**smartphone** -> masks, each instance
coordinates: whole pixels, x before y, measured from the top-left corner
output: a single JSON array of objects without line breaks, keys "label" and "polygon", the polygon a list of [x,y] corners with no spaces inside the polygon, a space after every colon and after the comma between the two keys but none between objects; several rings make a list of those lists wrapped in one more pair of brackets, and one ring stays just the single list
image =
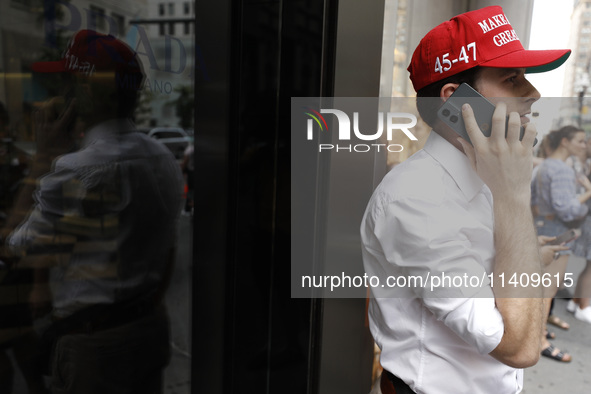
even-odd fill
[{"label": "smartphone", "polygon": [[[471,143],[471,141],[466,130],[461,111],[462,104],[468,103],[473,110],[476,121],[480,129],[485,136],[489,137],[491,133],[493,113],[495,109],[494,105],[469,85],[463,82],[438,110],[437,114],[439,118],[460,136],[467,141]],[[520,128],[520,140],[522,140],[525,131],[523,125]],[[507,117],[505,129],[507,129],[508,117]],[[538,139],[535,139],[534,146],[536,145]]]},{"label": "smartphone", "polygon": [[556,239],[547,243],[549,245],[561,245],[561,244],[570,242],[574,240],[579,237],[581,233],[581,229],[571,229],[556,237]]}]

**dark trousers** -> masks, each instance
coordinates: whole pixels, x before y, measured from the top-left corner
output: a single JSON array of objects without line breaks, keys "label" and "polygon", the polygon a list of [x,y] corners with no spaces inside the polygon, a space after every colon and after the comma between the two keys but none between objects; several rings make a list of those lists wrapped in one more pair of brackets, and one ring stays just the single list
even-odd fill
[{"label": "dark trousers", "polygon": [[141,394],[163,394],[162,373],[169,360],[169,324],[165,309],[161,306],[148,314],[134,321],[120,326],[88,333],[68,334],[57,339],[53,356],[53,367],[51,381],[52,394],[97,394],[118,393]]},{"label": "dark trousers", "polygon": [[[415,394],[415,392],[402,380],[388,371],[384,370],[381,382],[381,389],[383,394]],[[387,379],[383,379],[384,375]]]}]

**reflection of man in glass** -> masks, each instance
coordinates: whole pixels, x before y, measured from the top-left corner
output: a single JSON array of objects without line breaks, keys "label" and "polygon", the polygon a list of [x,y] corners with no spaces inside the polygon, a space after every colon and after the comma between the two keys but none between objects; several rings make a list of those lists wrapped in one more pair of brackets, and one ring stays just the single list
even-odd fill
[{"label": "reflection of man in glass", "polygon": [[[33,71],[43,73],[60,73],[67,77],[66,93],[45,103],[36,115],[37,151],[34,158],[29,183],[36,189],[32,196],[25,188],[16,204],[16,213],[32,206],[29,214],[8,237],[7,244],[20,258],[19,264],[36,267],[36,284],[30,300],[38,315],[51,299],[46,338],[53,338],[52,393],[157,393],[162,391],[162,370],[168,361],[168,321],[161,301],[171,267],[177,222],[182,202],[182,177],[179,165],[166,147],[138,132],[130,119],[136,106],[144,75],[136,54],[126,45],[113,37],[85,30],[76,33],[61,61],[33,63]],[[74,144],[79,144],[79,150],[73,151]],[[11,223],[20,222],[13,217]]]}]

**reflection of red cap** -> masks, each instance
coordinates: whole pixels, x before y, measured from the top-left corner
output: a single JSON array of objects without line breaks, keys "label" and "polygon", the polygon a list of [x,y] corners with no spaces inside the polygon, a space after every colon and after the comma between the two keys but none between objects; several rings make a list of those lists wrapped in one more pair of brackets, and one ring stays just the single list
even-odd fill
[{"label": "reflection of red cap", "polygon": [[491,6],[456,16],[450,20],[439,25],[430,31],[420,42],[413,55],[409,66],[410,78],[416,91],[430,84],[476,66],[503,68],[526,68],[527,73],[544,72],[556,68],[566,61],[570,54],[570,50],[525,50],[514,31],[500,6]]},{"label": "reflection of red cap", "polygon": [[122,76],[144,74],[136,54],[129,46],[111,35],[106,35],[90,30],[80,30],[69,42],[68,47],[62,59],[57,61],[39,62],[32,63],[32,71],[44,73],[64,72],[79,73],[86,76],[90,76],[95,72],[114,71]]}]

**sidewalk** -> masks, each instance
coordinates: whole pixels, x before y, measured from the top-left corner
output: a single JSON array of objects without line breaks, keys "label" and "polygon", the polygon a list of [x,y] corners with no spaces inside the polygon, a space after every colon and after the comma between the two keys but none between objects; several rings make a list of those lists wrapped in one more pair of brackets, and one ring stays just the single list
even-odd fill
[{"label": "sidewalk", "polygon": [[[567,299],[560,299],[556,298],[553,313],[570,324],[570,329],[566,331],[552,325],[548,325],[548,329],[556,334],[556,339],[550,341],[559,348],[571,354],[574,359],[569,363],[561,363],[542,356],[537,365],[525,370],[523,394],[551,394],[562,393],[581,394],[590,392],[591,388],[591,324],[582,322],[574,318],[573,314],[566,311]],[[571,256],[568,263],[567,272],[572,272],[575,279],[586,264],[583,259]],[[574,293],[574,288],[569,292]],[[562,291],[559,296],[563,295]]]}]

